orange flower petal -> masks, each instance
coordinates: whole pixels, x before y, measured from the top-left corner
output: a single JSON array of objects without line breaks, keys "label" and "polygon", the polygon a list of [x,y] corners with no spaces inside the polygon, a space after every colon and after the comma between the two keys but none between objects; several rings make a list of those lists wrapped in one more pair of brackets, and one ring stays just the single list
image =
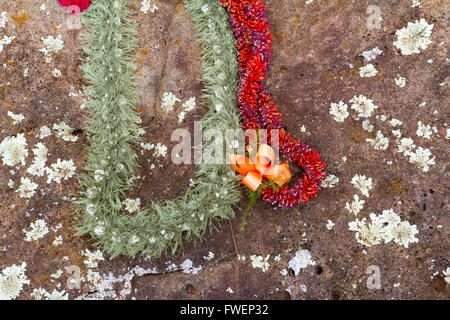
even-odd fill
[{"label": "orange flower petal", "polygon": [[262,176],[255,172],[249,172],[242,181],[241,183],[245,185],[253,191],[256,191],[261,183],[262,181]]},{"label": "orange flower petal", "polygon": [[255,166],[258,171],[263,175],[266,170],[267,170],[272,166],[275,159],[275,153],[273,149],[273,148],[266,144],[262,144],[258,150],[255,160]]},{"label": "orange flower petal", "polygon": [[288,167],[287,163],[281,163],[283,164],[273,166],[266,171],[264,175],[264,177],[268,178],[268,179],[273,181],[280,186],[284,184],[289,181],[292,176]]},{"label": "orange flower petal", "polygon": [[248,157],[234,154],[230,154],[229,156],[230,162],[234,169],[241,174],[245,176],[248,172],[256,170],[254,165],[250,159]]}]

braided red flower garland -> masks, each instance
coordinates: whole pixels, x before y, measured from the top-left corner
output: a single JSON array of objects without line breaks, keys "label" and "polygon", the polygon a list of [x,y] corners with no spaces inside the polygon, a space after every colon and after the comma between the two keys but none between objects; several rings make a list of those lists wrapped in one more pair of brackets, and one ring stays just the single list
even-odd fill
[{"label": "braided red flower garland", "polygon": [[273,140],[281,155],[300,166],[303,170],[303,177],[293,185],[287,184],[276,190],[272,187],[267,187],[261,190],[261,195],[266,202],[283,207],[291,207],[301,203],[307,203],[309,198],[314,198],[323,180],[326,176],[324,171],[325,163],[319,160],[320,156],[316,150],[312,150],[308,145],[303,144],[298,140],[293,139],[283,128],[281,115],[262,82],[266,79],[265,75],[270,63],[272,38],[270,33],[266,10],[263,1],[257,0],[221,0],[222,5],[228,10],[239,53],[240,83],[237,102],[239,109],[243,129],[266,129],[268,133],[267,142],[272,143],[270,130],[279,129],[278,144],[275,138]]}]

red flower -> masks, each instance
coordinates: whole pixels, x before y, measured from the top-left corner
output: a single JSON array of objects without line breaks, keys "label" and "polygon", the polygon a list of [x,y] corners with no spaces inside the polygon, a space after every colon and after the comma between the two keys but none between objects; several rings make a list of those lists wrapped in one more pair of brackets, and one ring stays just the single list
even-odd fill
[{"label": "red flower", "polygon": [[[90,5],[90,0],[58,0],[61,5],[64,6],[75,6],[79,7],[80,11],[80,12],[86,10]],[[76,11],[72,10],[72,13],[77,13]]]}]

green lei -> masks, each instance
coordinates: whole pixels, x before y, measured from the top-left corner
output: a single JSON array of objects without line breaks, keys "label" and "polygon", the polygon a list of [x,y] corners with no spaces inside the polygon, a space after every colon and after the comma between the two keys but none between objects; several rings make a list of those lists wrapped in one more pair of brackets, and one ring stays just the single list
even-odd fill
[{"label": "green lei", "polygon": [[[136,86],[136,66],[133,61],[137,43],[137,26],[130,18],[126,0],[96,0],[83,15],[83,23],[88,27],[89,33],[83,35],[86,58],[82,67],[87,85],[85,92],[89,99],[87,129],[89,145],[86,152],[85,171],[80,178],[82,187],[81,196],[76,202],[79,234],[91,234],[97,244],[113,257],[120,255],[134,255],[140,252],[156,258],[170,248],[173,254],[185,241],[200,239],[212,222],[218,219],[228,219],[234,216],[232,208],[240,199],[239,185],[229,165],[199,164],[195,188],[189,188],[183,197],[154,204],[132,216],[125,214],[122,203],[128,191],[133,185],[137,163],[136,148],[140,141],[140,119],[136,110],[140,95]],[[185,6],[196,25],[198,40],[202,48],[202,67],[205,90],[203,98],[210,109],[202,120],[203,131],[213,128],[223,130],[241,128],[236,107],[237,75],[238,70],[234,36],[230,28],[226,11],[217,0],[184,0]],[[218,113],[214,107],[221,103],[223,107]]]}]

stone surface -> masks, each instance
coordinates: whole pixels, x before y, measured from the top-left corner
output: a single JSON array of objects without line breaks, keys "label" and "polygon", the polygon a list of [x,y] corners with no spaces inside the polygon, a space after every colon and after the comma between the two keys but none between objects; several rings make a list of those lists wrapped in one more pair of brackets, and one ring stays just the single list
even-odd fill
[{"label": "stone surface", "polygon": [[[32,150],[39,141],[49,149],[48,165],[60,159],[74,161],[78,172],[82,171],[85,139],[83,128],[82,72],[78,67],[82,55],[79,34],[83,32],[57,2],[20,0],[0,3],[0,12],[7,12],[8,22],[0,35],[15,35],[16,39],[0,51],[0,140],[18,133],[26,134],[28,154],[25,165],[10,167],[0,163],[0,271],[14,264],[27,263],[26,275],[31,282],[20,291],[19,299],[32,299],[31,292],[37,288],[64,290],[70,299],[90,298],[105,299],[228,299],[233,298],[264,299],[449,299],[449,287],[442,272],[449,267],[448,164],[448,94],[449,68],[447,59],[448,37],[448,12],[440,0],[422,1],[422,8],[411,8],[412,1],[378,1],[382,19],[380,29],[369,30],[366,25],[368,1],[315,0],[308,5],[303,1],[266,0],[273,38],[273,58],[267,84],[284,117],[285,125],[294,137],[300,138],[321,152],[329,173],[338,176],[341,181],[333,188],[322,189],[314,202],[292,209],[275,209],[259,201],[251,211],[244,233],[239,231],[240,219],[247,205],[245,196],[236,211],[237,217],[232,222],[239,254],[246,259],[237,260],[229,222],[218,223],[216,231],[206,234],[203,242],[188,244],[174,256],[169,254],[156,260],[145,257],[106,259],[95,268],[88,268],[81,250],[95,249],[89,238],[74,236],[74,221],[70,199],[77,195],[77,178],[47,185],[45,177],[33,177],[26,172],[34,157]],[[139,49],[135,57],[139,68],[140,110],[146,132],[144,139],[151,143],[164,143],[171,148],[170,135],[178,127],[190,128],[204,114],[205,108],[198,105],[182,124],[178,123],[177,112],[164,114],[159,106],[164,92],[173,92],[182,102],[201,95],[200,51],[195,41],[195,29],[180,1],[157,1],[158,10],[144,15],[140,10],[140,0],[129,1],[139,26]],[[356,217],[345,209],[345,203],[352,201],[354,193],[366,201],[358,219],[392,208],[401,218],[417,226],[419,241],[406,248],[392,242],[367,248],[358,242],[347,224]],[[143,205],[182,194],[195,174],[195,166],[174,166],[169,159],[154,158],[150,150],[140,153],[140,181],[128,196],[140,198]],[[419,54],[404,57],[392,43],[396,40],[395,31],[420,18],[434,24],[431,45]],[[349,100],[359,93],[371,98],[378,107],[370,122],[376,126],[372,133],[365,131],[351,109],[351,116],[339,124],[329,113],[330,103]],[[411,137],[417,146],[430,149],[437,163],[424,172],[397,151],[397,141],[390,131],[399,128],[404,137]],[[42,126],[51,126],[62,121],[77,130],[78,141],[64,141],[54,133],[42,140],[37,137]],[[360,78],[358,69],[367,63],[360,54],[375,47],[384,51],[372,62],[380,73],[373,78]],[[65,47],[47,63],[40,49],[44,47],[40,37],[60,35]],[[296,277],[288,267],[289,262],[300,248],[310,252],[316,265],[303,268]],[[23,231],[38,218],[46,221],[50,232],[39,240],[27,242]],[[350,181],[357,173],[373,178],[373,187],[368,198],[358,193]],[[16,191],[22,177],[29,177],[39,185],[35,195],[29,199],[21,199]],[[390,139],[388,150],[375,150],[365,139],[374,137],[379,129]],[[67,287],[68,266],[79,266],[82,279],[80,289]],[[380,267],[380,289],[369,289],[368,266]],[[418,120],[436,128],[429,140],[416,135]],[[261,256],[265,259],[269,254],[267,271],[253,267],[251,256]],[[92,271],[97,272],[110,285],[93,285],[87,278]],[[21,123],[13,125],[7,111],[26,116]],[[407,79],[406,87],[401,88],[394,83],[399,74]],[[394,129],[388,122],[393,117],[404,123]],[[63,239],[61,246],[51,245],[54,238],[61,235]],[[62,71],[62,78],[52,77],[54,67]],[[331,231],[326,228],[328,218],[336,224]],[[64,271],[59,278],[51,277],[59,270]],[[191,261],[194,269],[183,269]],[[12,189],[7,185],[10,179],[14,181]],[[207,260],[210,251],[215,257]],[[30,76],[23,77],[26,68]]]}]

